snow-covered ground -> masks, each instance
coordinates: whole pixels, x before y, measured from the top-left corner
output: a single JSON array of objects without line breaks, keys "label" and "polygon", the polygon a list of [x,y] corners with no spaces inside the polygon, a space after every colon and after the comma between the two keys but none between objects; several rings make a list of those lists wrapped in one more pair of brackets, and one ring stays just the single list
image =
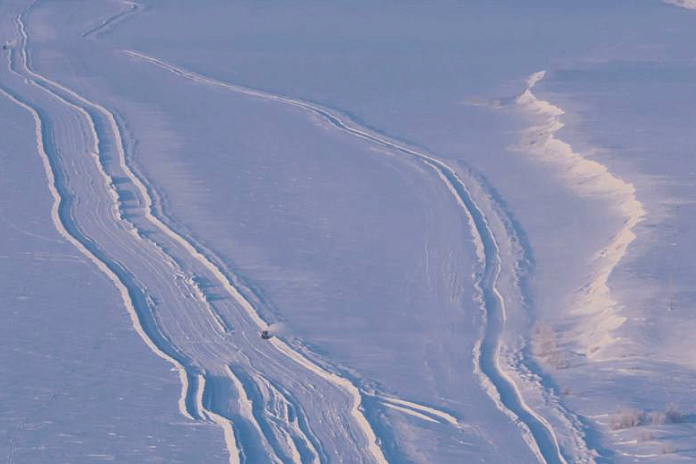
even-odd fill
[{"label": "snow-covered ground", "polygon": [[696,13],[690,0],[555,2],[292,2],[9,0],[0,3],[0,122],[0,213],[0,297],[3,319],[0,355],[0,454],[9,462],[452,462],[678,462],[696,459],[694,317],[696,157]]}]

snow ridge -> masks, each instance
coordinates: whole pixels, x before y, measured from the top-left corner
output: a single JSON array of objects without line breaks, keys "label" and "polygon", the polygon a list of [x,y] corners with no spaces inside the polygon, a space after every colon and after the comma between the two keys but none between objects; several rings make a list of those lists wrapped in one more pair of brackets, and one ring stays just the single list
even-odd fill
[{"label": "snow ridge", "polygon": [[529,152],[537,157],[560,168],[570,187],[580,195],[610,200],[616,211],[623,219],[623,226],[611,239],[610,243],[595,256],[594,265],[595,271],[591,281],[580,290],[572,309],[573,314],[584,316],[579,342],[586,347],[588,356],[595,356],[615,341],[610,333],[624,323],[625,317],[618,315],[619,305],[613,299],[607,283],[613,270],[626,254],[628,247],[636,237],[633,229],[647,214],[637,197],[634,185],[612,174],[607,167],[574,151],[570,145],[554,136],[565,125],[560,121],[564,111],[559,107],[538,98],[532,93],[532,89],[545,75],[545,71],[539,71],[528,78],[526,90],[515,100],[516,105],[529,114],[539,119],[540,123],[524,131],[521,144],[515,150]]}]

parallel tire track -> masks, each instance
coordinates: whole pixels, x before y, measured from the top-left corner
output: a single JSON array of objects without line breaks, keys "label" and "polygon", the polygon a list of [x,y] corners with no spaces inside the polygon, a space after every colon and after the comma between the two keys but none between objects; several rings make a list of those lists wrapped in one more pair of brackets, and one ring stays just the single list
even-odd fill
[{"label": "parallel tire track", "polygon": [[[152,339],[158,325],[154,318],[147,330],[140,321],[153,305],[143,290],[138,304],[133,295],[137,293],[137,286],[134,282],[126,281],[124,275],[114,272],[115,262],[105,255],[95,254],[96,246],[88,236],[76,234],[79,226],[59,214],[55,214],[54,222],[63,235],[98,265],[117,285],[126,301],[139,334],[152,350],[175,365],[179,371],[184,390],[181,395],[180,406],[185,417],[214,421],[223,428],[226,442],[230,453],[230,462],[238,462],[242,456],[230,420],[209,407],[204,400],[208,373],[189,369],[192,364],[190,360],[178,360],[165,352],[172,342],[162,335],[159,341]],[[221,285],[245,311],[248,318],[259,328],[266,328],[265,324],[249,301],[241,294],[226,275],[206,256],[182,236],[163,223],[153,214],[156,209],[143,182],[132,172],[127,164],[120,131],[114,115],[104,107],[88,100],[71,90],[31,70],[26,48],[29,39],[22,17],[29,9],[15,19],[21,36],[21,51],[23,71],[31,84],[38,86],[80,113],[91,129],[95,144],[99,148],[101,125],[95,122],[102,117],[106,120],[115,144],[121,169],[138,189],[144,204],[145,215],[151,224],[168,238],[179,245],[199,264],[216,277]],[[367,442],[366,452],[372,462],[387,462],[377,444],[377,439],[361,410],[361,393],[351,382],[318,366],[277,338],[263,346],[273,348],[348,395],[352,400],[349,412],[353,422]],[[40,110],[22,102],[8,92],[3,92],[7,97],[32,113],[37,124],[37,144],[47,163],[47,175],[53,188],[55,210],[60,211],[70,193],[55,188],[57,184],[56,167],[52,165],[43,135],[45,123],[40,114]],[[113,181],[102,171],[108,185],[113,188]],[[117,204],[117,211],[119,202],[117,193],[110,198]],[[297,463],[297,449],[290,460]],[[223,323],[217,318],[212,318],[219,326]],[[294,443],[287,442],[290,449],[294,449]],[[116,219],[124,220],[118,213]],[[96,162],[101,162],[97,153]],[[157,246],[165,254],[164,248]],[[280,434],[287,434],[284,429]]]}]

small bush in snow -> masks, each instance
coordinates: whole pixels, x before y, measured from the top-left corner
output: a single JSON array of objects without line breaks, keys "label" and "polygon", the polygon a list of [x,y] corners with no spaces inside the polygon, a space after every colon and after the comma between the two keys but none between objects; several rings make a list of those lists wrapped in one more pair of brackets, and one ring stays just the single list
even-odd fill
[{"label": "small bush in snow", "polygon": [[670,405],[667,409],[665,413],[667,420],[672,423],[679,423],[684,421],[684,415],[678,408],[678,407],[674,405]]},{"label": "small bush in snow", "polygon": [[616,414],[610,417],[609,421],[609,425],[612,430],[618,430],[630,428],[640,425],[643,419],[644,414],[642,411],[635,409],[631,409]]},{"label": "small bush in snow", "polygon": [[540,359],[546,364],[554,368],[559,369],[567,368],[569,364],[564,353],[558,346],[556,339],[556,334],[550,325],[540,323],[535,325],[532,335],[532,351],[535,356]]},{"label": "small bush in snow", "polygon": [[685,415],[674,405],[670,405],[665,412],[659,411],[654,411],[646,412],[636,409],[625,410],[611,416],[609,420],[609,427],[613,430],[618,430],[630,428],[642,425],[663,425],[667,423],[679,423],[685,421]]},{"label": "small bush in snow", "polygon": [[667,415],[660,411],[651,411],[645,415],[645,423],[653,425],[664,425],[667,420]]}]

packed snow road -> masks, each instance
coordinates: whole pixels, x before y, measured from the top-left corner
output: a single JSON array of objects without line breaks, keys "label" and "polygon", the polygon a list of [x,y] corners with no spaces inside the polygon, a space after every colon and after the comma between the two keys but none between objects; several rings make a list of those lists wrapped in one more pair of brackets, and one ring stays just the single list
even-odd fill
[{"label": "packed snow road", "polygon": [[[125,164],[121,135],[115,117],[104,108],[33,72],[26,51],[28,40],[20,13],[26,5],[3,5],[3,31],[17,30],[18,39],[10,50],[6,50],[2,80],[2,94],[31,113],[36,123],[37,149],[42,156],[54,201],[53,221],[60,232],[105,273],[119,289],[139,333],[150,348],[178,368],[183,383],[180,404],[182,414],[197,420],[217,422],[224,429],[231,462],[323,462],[340,458],[353,462],[385,462],[374,434],[359,408],[361,401],[360,393],[350,382],[318,366],[277,338],[262,340],[258,331],[265,326],[248,302],[221,271],[196,248],[152,215],[153,204],[146,187]],[[209,302],[205,292],[216,287],[224,288],[229,297]]]}]

